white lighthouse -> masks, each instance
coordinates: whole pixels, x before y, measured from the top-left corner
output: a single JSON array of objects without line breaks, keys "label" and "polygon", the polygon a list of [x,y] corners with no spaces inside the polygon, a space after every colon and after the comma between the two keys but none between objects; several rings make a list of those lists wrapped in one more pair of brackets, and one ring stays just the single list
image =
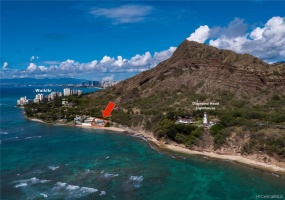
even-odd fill
[{"label": "white lighthouse", "polygon": [[203,126],[207,126],[208,124],[207,114],[208,113],[204,112],[203,122]]}]

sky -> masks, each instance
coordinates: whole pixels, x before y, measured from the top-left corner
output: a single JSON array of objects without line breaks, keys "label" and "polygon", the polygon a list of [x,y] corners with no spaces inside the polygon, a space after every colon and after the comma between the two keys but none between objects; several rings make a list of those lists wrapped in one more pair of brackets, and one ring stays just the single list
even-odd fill
[{"label": "sky", "polygon": [[285,1],[262,1],[258,0],[244,1],[152,1],[71,1],[11,1],[3,0],[1,4],[1,78],[22,78],[26,77],[37,78],[58,78],[63,77],[82,78],[90,80],[122,80],[154,67],[160,62],[169,58],[173,53],[178,45],[186,39],[203,43],[222,49],[229,49],[241,53],[249,53],[269,63],[281,61],[285,61]]}]

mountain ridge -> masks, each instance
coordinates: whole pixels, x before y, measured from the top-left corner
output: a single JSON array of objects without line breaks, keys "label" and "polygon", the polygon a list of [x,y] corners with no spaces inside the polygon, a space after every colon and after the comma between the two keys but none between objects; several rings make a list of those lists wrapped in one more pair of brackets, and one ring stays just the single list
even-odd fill
[{"label": "mountain ridge", "polygon": [[272,64],[268,64],[257,58],[249,54],[238,54],[230,50],[221,50],[214,47],[192,41],[184,40],[178,47],[170,58],[158,64],[156,67],[125,80],[113,87],[112,91],[118,98],[115,99],[116,103],[123,103],[128,101],[130,97],[134,98],[131,93],[140,93],[136,96],[145,97],[160,91],[174,91],[184,87],[189,88],[195,88],[197,93],[210,94],[217,90],[225,90],[235,94],[236,98],[253,98],[253,101],[260,101],[254,98],[258,96],[263,100],[272,93],[285,94],[285,64],[283,63],[276,65]]}]

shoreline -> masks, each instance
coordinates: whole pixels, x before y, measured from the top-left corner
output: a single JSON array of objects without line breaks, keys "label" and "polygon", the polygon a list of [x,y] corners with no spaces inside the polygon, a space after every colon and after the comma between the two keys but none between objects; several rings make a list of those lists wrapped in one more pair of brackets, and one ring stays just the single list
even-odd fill
[{"label": "shoreline", "polygon": [[[261,162],[238,155],[227,155],[219,154],[212,152],[199,151],[188,149],[184,147],[173,144],[166,144],[162,142],[157,140],[153,135],[142,131],[136,131],[131,129],[127,127],[97,127],[77,125],[61,124],[59,125],[64,125],[77,127],[84,128],[99,130],[106,130],[111,131],[128,134],[132,136],[140,138],[148,142],[151,147],[152,148],[157,151],[160,149],[190,155],[199,155],[221,160],[228,160],[236,162],[253,168],[262,170],[267,172],[271,172],[285,177],[285,168],[272,164],[264,163],[266,162]],[[42,123],[51,124],[38,119],[30,118],[26,118],[29,120]],[[154,144],[154,148],[152,144]]]},{"label": "shoreline", "polygon": [[273,164],[269,164],[264,162],[260,162],[243,156],[237,155],[228,155],[218,154],[214,152],[198,151],[189,149],[185,147],[179,146],[177,145],[179,144],[166,144],[162,141],[158,141],[152,134],[149,134],[143,131],[136,131],[129,128],[121,127],[123,133],[123,129],[126,133],[133,135],[132,136],[141,138],[149,143],[150,146],[157,151],[162,150],[162,151],[166,150],[169,155],[169,151],[174,152],[176,152],[189,155],[193,155],[204,156],[219,160],[227,160],[235,162],[243,165],[249,167],[260,170],[277,174],[282,176],[285,177],[285,168]]},{"label": "shoreline", "polygon": [[126,131],[122,129],[117,127],[102,127],[90,126],[78,125],[74,125],[75,127],[84,128],[92,129],[101,130],[105,130],[117,132],[124,132]]},{"label": "shoreline", "polygon": [[204,156],[216,159],[223,160],[227,160],[236,162],[241,164],[247,166],[257,169],[263,170],[263,171],[275,173],[277,174],[285,177],[285,168],[273,164],[269,164],[261,162],[256,161],[242,156],[232,155],[227,155],[219,154],[212,152],[203,152],[192,150],[178,146],[170,145],[165,145],[165,149],[172,151],[183,153],[187,154]]}]

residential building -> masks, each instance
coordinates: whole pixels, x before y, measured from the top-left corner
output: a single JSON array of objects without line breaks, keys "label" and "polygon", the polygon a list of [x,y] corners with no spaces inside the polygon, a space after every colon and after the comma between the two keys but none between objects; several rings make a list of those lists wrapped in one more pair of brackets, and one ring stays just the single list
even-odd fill
[{"label": "residential building", "polygon": [[98,81],[92,81],[92,86],[97,87],[101,86],[100,85],[100,82]]},{"label": "residential building", "polygon": [[50,93],[50,100],[54,100],[57,96],[57,92],[54,92]]},{"label": "residential building", "polygon": [[42,94],[36,94],[34,101],[34,103],[38,103],[45,100],[45,96]]},{"label": "residential building", "polygon": [[18,106],[22,106],[28,104],[28,103],[32,103],[32,100],[26,98],[26,95],[25,97],[21,97],[18,101],[17,99],[17,104]]},{"label": "residential building", "polygon": [[71,95],[71,91],[70,88],[64,88],[63,94],[65,95],[63,96],[67,96]]}]

